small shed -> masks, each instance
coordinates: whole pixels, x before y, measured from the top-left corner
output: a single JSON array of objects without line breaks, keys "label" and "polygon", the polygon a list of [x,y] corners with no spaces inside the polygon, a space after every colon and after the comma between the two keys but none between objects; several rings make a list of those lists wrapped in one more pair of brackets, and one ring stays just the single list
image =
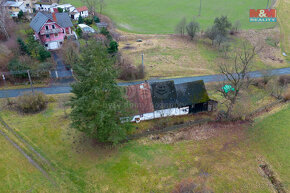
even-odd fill
[{"label": "small shed", "polygon": [[186,82],[188,83],[176,84],[175,86],[177,94],[177,106],[180,107],[184,107],[188,106],[189,108],[189,113],[195,113],[204,111],[208,111],[208,103],[210,99],[207,93],[203,80],[198,80],[200,81]]},{"label": "small shed", "polygon": [[101,23],[96,23],[96,24],[99,29],[103,28],[107,28],[108,26],[109,25],[105,22],[99,22]]}]

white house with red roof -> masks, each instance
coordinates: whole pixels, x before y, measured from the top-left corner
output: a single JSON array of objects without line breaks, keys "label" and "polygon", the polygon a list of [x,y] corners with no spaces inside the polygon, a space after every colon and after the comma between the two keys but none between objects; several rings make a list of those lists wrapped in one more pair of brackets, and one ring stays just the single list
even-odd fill
[{"label": "white house with red roof", "polygon": [[86,6],[82,6],[82,7],[77,8],[71,12],[71,18],[75,20],[78,20],[80,16],[84,18],[89,16],[88,8]]}]

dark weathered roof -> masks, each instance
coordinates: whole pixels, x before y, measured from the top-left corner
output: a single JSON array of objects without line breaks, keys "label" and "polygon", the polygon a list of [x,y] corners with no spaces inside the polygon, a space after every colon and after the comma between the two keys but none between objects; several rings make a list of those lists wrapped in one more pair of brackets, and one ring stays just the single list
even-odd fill
[{"label": "dark weathered roof", "polygon": [[149,113],[154,111],[151,94],[150,87],[148,83],[145,83],[141,84],[128,86],[126,89],[126,92],[128,99],[132,104],[134,109],[140,114]]},{"label": "dark weathered roof", "polygon": [[152,99],[154,107],[155,110],[159,110],[163,109],[172,108],[176,107],[176,101],[177,97],[176,90],[174,85],[174,81],[167,81],[163,82],[156,82],[151,84],[152,95]]},{"label": "dark weathered roof", "polygon": [[175,85],[176,90],[177,94],[177,101],[178,107],[181,107],[195,104],[200,103],[206,102],[210,100],[207,93],[203,80],[198,80],[200,81],[196,81],[180,84]]},{"label": "dark weathered roof", "polygon": [[[41,28],[47,21],[49,19],[53,20],[53,17],[51,13],[39,12],[38,12],[32,20],[30,24],[30,27],[38,34],[41,29]],[[64,28],[68,27],[72,27],[73,25],[69,16],[67,13],[55,13],[57,21],[55,22],[59,25]]]}]

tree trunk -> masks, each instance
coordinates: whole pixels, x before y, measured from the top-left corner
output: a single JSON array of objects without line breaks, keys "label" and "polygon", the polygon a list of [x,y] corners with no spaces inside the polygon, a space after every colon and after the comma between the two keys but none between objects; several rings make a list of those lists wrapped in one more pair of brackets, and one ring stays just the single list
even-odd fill
[{"label": "tree trunk", "polygon": [[5,27],[5,25],[0,19],[0,28],[2,28],[2,30],[4,33],[7,40],[9,39],[9,35]]}]

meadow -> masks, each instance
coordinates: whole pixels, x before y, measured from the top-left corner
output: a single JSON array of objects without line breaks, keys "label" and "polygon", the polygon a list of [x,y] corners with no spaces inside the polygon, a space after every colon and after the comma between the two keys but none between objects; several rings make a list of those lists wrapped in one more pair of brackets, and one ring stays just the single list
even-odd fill
[{"label": "meadow", "polygon": [[[16,150],[11,147],[1,138],[1,149],[5,150],[1,153],[0,165],[6,165],[2,168],[1,177],[0,190],[7,188],[16,192],[21,192],[30,188],[31,192],[51,192],[55,190],[65,192],[171,192],[176,185],[184,180],[191,180],[209,190],[216,192],[272,192],[272,188],[268,180],[262,175],[256,157],[261,157],[271,165],[284,184],[289,188],[289,173],[288,164],[289,150],[285,147],[289,146],[289,129],[286,128],[289,124],[290,106],[286,105],[277,109],[273,113],[256,120],[253,126],[246,124],[205,125],[188,128],[174,133],[161,135],[158,141],[151,136],[128,142],[116,147],[101,145],[77,132],[69,127],[69,120],[66,116],[70,109],[63,110],[63,100],[67,100],[67,96],[60,95],[56,98],[56,102],[50,103],[47,109],[40,113],[31,115],[22,115],[14,111],[6,109],[0,112],[1,117],[48,160],[53,164],[55,170],[49,174],[56,180],[58,189],[52,189],[47,181],[46,185],[41,184],[47,180],[41,177],[39,173],[22,158]],[[26,163],[25,167],[22,162]]]},{"label": "meadow", "polygon": [[[232,1],[222,1],[214,0],[202,1],[202,7],[201,16],[198,16],[199,12],[200,2],[199,0],[153,0],[141,0],[137,1],[133,0],[106,0],[106,5],[104,9],[104,14],[110,17],[119,29],[129,32],[145,34],[173,34],[176,24],[184,17],[186,17],[188,21],[194,18],[200,23],[202,29],[204,30],[211,25],[216,17],[223,15],[227,15],[232,22],[239,20],[241,23],[243,29],[261,29],[273,27],[276,24],[270,23],[261,23],[249,22],[249,9],[262,9],[266,8],[267,0],[254,0]],[[71,3],[76,6],[80,6],[84,4],[79,0],[63,0],[62,2]]]}]

